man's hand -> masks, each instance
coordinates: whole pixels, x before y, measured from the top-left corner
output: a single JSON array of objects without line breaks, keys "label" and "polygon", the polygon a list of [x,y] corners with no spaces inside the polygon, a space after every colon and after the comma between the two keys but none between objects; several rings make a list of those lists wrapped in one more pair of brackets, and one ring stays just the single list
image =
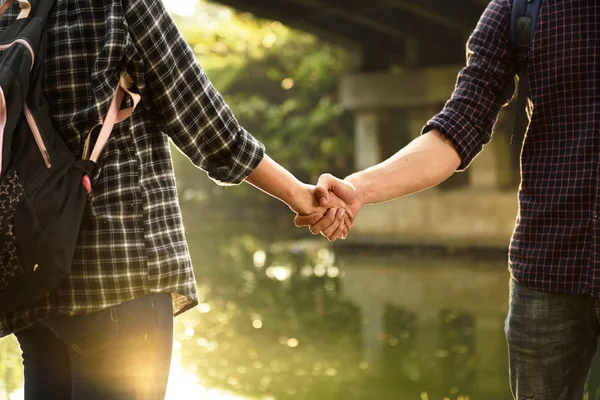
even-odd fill
[{"label": "man's hand", "polygon": [[[315,194],[316,187],[312,185],[307,185],[303,184],[303,189],[294,196],[293,200],[289,204],[290,208],[299,215],[303,216],[309,225],[316,224],[323,219],[328,222],[327,225],[329,234],[323,236],[327,236],[330,241],[334,241],[341,237],[345,237],[354,225],[354,214],[351,208],[334,194],[330,195],[328,201],[322,203],[326,205],[320,205]],[[321,233],[317,231],[315,234]]]},{"label": "man's hand", "polygon": [[353,226],[354,215],[351,209],[337,197],[328,195],[325,189],[325,194],[329,197],[320,204],[314,194],[315,187],[301,182],[292,174],[268,156],[266,154],[259,164],[246,179],[248,183],[254,186],[285,203],[296,213],[302,215],[311,215],[309,226],[315,224],[325,216],[327,221],[334,221],[331,227],[331,234],[327,236],[332,240],[345,236]]},{"label": "man's hand", "polygon": [[344,202],[349,209],[348,212],[352,214],[352,226],[346,226],[347,232],[341,230],[339,221],[334,213],[325,213],[322,218],[317,218],[321,215],[297,215],[295,219],[295,223],[297,227],[309,226],[310,231],[314,234],[322,234],[327,237],[331,242],[341,237],[345,239],[349,231],[353,225],[353,220],[358,214],[363,204],[356,186],[348,180],[341,180],[329,174],[325,174],[320,177],[313,194],[321,206],[327,206],[338,202],[340,200]]}]

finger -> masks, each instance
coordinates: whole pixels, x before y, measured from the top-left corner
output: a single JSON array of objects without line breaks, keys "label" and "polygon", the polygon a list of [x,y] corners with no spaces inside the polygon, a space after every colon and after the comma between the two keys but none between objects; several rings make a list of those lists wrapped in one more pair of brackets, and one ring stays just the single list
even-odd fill
[{"label": "finger", "polygon": [[333,191],[335,187],[335,178],[330,174],[322,174],[319,178],[315,189],[314,194],[320,205],[323,206],[327,205],[329,201],[329,191]]},{"label": "finger", "polygon": [[334,242],[337,237],[332,240],[332,238],[334,238],[334,233],[338,230],[340,225],[344,225],[337,220],[330,227],[324,230],[321,234],[329,240]]},{"label": "finger", "polygon": [[346,209],[346,213],[344,215],[344,221],[345,225],[348,229],[352,229],[352,228],[354,225],[354,218],[352,215],[352,213],[347,210]]},{"label": "finger", "polygon": [[341,233],[339,238],[343,240],[345,240],[347,237],[353,226],[353,222],[352,224],[349,224],[346,220],[344,224],[342,224],[343,230],[343,232]]},{"label": "finger", "polygon": [[332,236],[334,232],[335,232],[339,229],[340,225],[344,225],[344,222],[343,217],[345,213],[345,209],[340,209],[336,212],[335,221],[331,225],[322,231],[323,236],[328,237],[328,238]]},{"label": "finger", "polygon": [[351,228],[349,228],[346,226],[343,233],[341,238],[344,240],[345,240],[350,232]]},{"label": "finger", "polygon": [[323,218],[323,214],[321,213],[311,213],[313,214],[305,215],[298,215],[294,218],[294,222],[296,227],[301,227],[313,225]]},{"label": "finger", "polygon": [[327,238],[332,242],[338,239],[343,238],[344,234],[345,230],[346,232],[346,227],[344,223],[341,223],[337,230],[331,235]]},{"label": "finger", "polygon": [[321,206],[325,206],[328,204],[329,200],[329,192],[327,188],[328,187],[317,185],[314,191],[314,195],[317,200]]},{"label": "finger", "polygon": [[[347,216],[347,217],[350,221],[354,221],[355,217],[354,211],[353,211],[351,207],[348,206],[344,200],[337,196],[338,195],[334,192],[329,192],[329,201],[328,203],[330,207],[343,208],[345,209]],[[338,184],[337,188],[341,187]]]},{"label": "finger", "polygon": [[309,227],[310,230],[313,235],[316,235],[322,232],[326,228],[330,226],[335,220],[337,210],[332,208],[325,212],[324,216],[317,222]]},{"label": "finger", "polygon": [[350,225],[350,227],[346,222],[344,225],[345,230],[344,231],[344,236],[348,236],[346,235],[352,230],[353,226],[354,225]]}]

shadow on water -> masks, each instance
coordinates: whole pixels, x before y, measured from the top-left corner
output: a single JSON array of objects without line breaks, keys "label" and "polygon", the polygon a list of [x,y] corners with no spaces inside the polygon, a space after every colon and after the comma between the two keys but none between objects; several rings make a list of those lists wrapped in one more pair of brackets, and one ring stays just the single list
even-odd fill
[{"label": "shadow on water", "polygon": [[[273,230],[267,234],[264,227],[238,225],[215,230],[188,224],[187,233],[195,262],[202,302],[199,307],[176,319],[175,347],[180,371],[173,371],[175,381],[181,373],[192,376],[205,388],[218,388],[247,399],[383,400],[392,399],[443,400],[475,399],[502,400],[511,398],[508,388],[506,347],[503,330],[503,321],[506,313],[508,276],[504,256],[480,258],[404,250],[400,251],[331,247],[323,240],[307,240]],[[0,343],[0,393],[4,383],[11,391],[23,383],[17,349],[11,338]],[[598,392],[598,373],[593,373],[591,391]],[[199,398],[181,391],[175,398]],[[233,397],[215,395],[207,398],[219,400]],[[600,399],[597,394],[587,400]]]}]

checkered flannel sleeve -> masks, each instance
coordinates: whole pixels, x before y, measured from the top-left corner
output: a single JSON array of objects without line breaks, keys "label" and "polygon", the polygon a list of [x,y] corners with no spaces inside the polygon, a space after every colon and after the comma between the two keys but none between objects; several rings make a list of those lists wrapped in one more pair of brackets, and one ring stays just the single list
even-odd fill
[{"label": "checkered flannel sleeve", "polygon": [[425,133],[435,128],[449,138],[460,155],[462,160],[459,170],[465,170],[486,144],[491,140],[492,130],[502,106],[510,100],[514,91],[514,69],[510,48],[510,20],[511,12],[509,0],[492,0],[484,12],[467,44],[467,64],[459,74],[454,92],[442,111],[428,122],[423,131]]},{"label": "checkered flannel sleeve", "polygon": [[209,176],[218,183],[226,185],[240,183],[255,169],[264,156],[264,146],[241,127],[221,95],[213,86],[160,0],[123,0],[126,18],[132,38],[145,63],[145,72],[142,97],[147,106],[151,106],[158,122],[180,150],[198,167],[208,172]]}]

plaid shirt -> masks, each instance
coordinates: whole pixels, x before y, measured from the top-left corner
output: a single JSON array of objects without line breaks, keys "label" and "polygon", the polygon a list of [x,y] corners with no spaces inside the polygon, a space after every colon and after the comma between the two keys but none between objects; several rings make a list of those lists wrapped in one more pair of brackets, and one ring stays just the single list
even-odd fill
[{"label": "plaid shirt", "polygon": [[[521,155],[522,180],[519,191],[519,214],[510,246],[510,270],[516,280],[529,287],[542,291],[600,296],[600,87],[600,3],[596,0],[549,0],[543,2],[530,57],[530,95],[534,108],[530,125]],[[435,127],[450,139],[463,159],[461,169],[466,168],[489,140],[500,109],[506,101],[506,88],[510,87],[515,73],[510,50],[510,32],[511,0],[491,0],[468,44],[468,63],[459,76],[454,94],[442,112],[429,121],[426,131]]]},{"label": "plaid shirt", "polygon": [[[55,313],[71,315],[91,313],[154,292],[172,293],[174,314],[181,313],[197,304],[195,281],[182,223],[169,147],[169,137],[195,165],[204,170],[218,183],[239,184],[258,165],[264,154],[264,147],[240,126],[218,92],[213,88],[188,46],[159,0],[58,0],[48,20],[48,47],[45,63],[45,93],[51,105],[53,121],[74,153],[82,154],[82,141],[88,131],[101,121],[107,110],[122,67],[127,68],[142,96],[141,103],[130,119],[116,126],[100,161],[94,181],[94,191],[89,203],[88,217],[83,226],[71,276],[58,289],[30,308],[17,311],[0,318],[0,338]],[[16,17],[19,7],[15,5],[0,21],[0,29],[5,29]]]}]

